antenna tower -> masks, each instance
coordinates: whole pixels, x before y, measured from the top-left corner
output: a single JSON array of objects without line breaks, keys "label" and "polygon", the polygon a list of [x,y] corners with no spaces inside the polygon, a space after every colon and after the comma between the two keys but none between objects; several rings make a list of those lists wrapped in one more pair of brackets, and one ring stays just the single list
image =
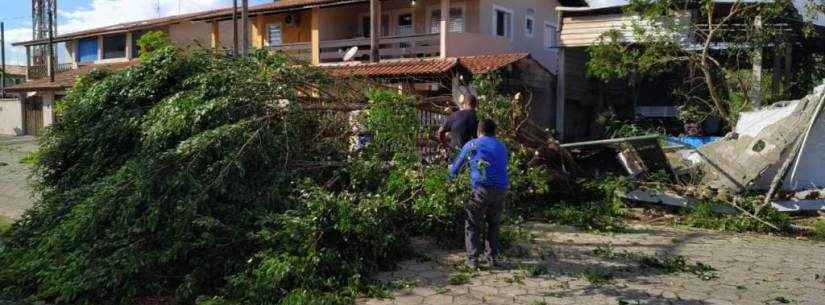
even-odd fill
[{"label": "antenna tower", "polygon": [[[48,40],[56,36],[56,0],[32,0],[32,17],[33,39],[36,41]],[[32,65],[44,67],[48,64],[47,58],[54,56],[53,45],[49,44],[41,44],[43,45],[33,46],[32,55]]]}]

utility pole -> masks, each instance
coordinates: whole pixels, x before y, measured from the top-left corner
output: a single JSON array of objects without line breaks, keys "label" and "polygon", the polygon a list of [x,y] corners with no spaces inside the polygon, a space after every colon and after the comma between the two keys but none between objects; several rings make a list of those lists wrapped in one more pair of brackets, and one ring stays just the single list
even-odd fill
[{"label": "utility pole", "polygon": [[237,0],[233,0],[233,11],[232,15],[233,31],[233,56],[236,57],[238,56],[239,47],[238,30],[238,2]]},{"label": "utility pole", "polygon": [[4,23],[0,21],[0,98],[4,98],[6,95],[5,89],[6,87],[6,78],[5,47]]},{"label": "utility pole", "polygon": [[249,29],[250,25],[249,20],[249,13],[248,0],[242,0],[242,22],[243,26],[242,31],[243,42],[242,49],[242,54],[245,56],[249,55]]}]

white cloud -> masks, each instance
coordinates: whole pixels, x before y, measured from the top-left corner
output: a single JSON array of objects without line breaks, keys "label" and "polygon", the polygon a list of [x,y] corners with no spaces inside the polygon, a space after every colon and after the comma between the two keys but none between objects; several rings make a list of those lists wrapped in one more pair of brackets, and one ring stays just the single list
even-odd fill
[{"label": "white cloud", "polygon": [[12,47],[12,42],[17,42],[30,40],[32,37],[32,31],[31,27],[22,27],[20,28],[6,29],[5,34],[6,60],[7,64],[14,65],[21,65],[25,64],[25,49],[21,47]]},{"label": "white cloud", "polygon": [[[231,0],[102,0],[92,0],[89,4],[69,9],[58,8],[58,33],[62,34],[121,23],[148,19],[224,7],[231,5]],[[11,43],[29,40],[33,37],[30,26],[10,29],[6,30],[7,52],[7,63],[24,65],[25,61],[25,49],[21,47],[12,47]]]},{"label": "white cloud", "polygon": [[200,11],[227,6],[228,0],[106,0],[92,0],[89,5],[69,10],[60,10],[58,14],[62,20],[58,27],[58,33],[66,33],[98,27],[106,26],[119,23],[135,21],[185,13]]}]

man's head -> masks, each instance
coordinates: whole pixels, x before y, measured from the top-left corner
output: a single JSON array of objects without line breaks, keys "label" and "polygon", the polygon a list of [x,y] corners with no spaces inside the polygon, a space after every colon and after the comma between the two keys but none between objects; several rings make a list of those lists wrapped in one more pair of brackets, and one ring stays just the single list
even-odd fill
[{"label": "man's head", "polygon": [[472,94],[467,93],[469,94],[462,94],[461,97],[461,108],[464,109],[475,109],[477,106],[477,98]]},{"label": "man's head", "polygon": [[496,135],[496,131],[497,127],[494,121],[489,119],[484,119],[478,123],[478,128],[477,132],[479,137],[484,136],[495,137]]}]

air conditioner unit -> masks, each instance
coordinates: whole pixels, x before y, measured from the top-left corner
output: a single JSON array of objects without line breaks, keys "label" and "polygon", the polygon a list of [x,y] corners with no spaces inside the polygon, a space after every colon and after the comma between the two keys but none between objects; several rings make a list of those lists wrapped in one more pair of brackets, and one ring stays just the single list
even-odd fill
[{"label": "air conditioner unit", "polygon": [[284,19],[284,23],[286,26],[290,26],[293,27],[298,26],[300,22],[298,14],[287,14]]}]

